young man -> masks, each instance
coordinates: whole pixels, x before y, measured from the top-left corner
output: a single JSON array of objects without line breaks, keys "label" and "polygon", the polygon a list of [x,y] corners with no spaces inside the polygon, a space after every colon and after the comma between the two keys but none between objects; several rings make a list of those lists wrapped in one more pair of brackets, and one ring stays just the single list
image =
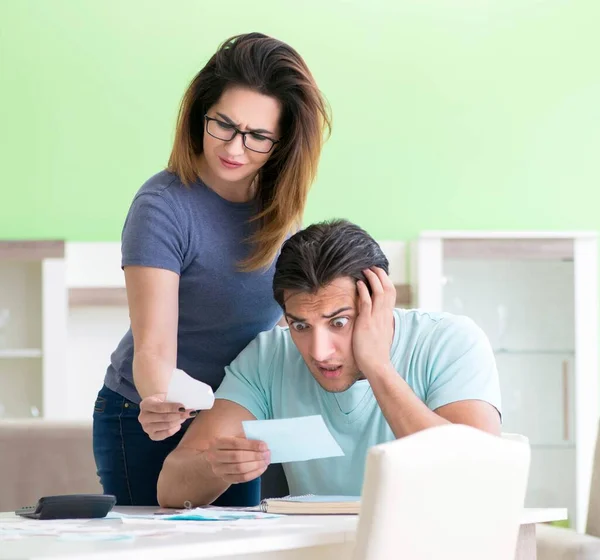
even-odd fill
[{"label": "young man", "polygon": [[281,305],[289,326],[261,333],[228,367],[213,408],[198,415],[177,448],[166,458],[158,483],[158,500],[162,506],[181,507],[186,500],[195,505],[210,504],[232,484],[251,480],[262,475],[271,460],[265,443],[245,439],[241,423],[245,420],[285,418],[320,414],[346,455],[283,465],[291,494],[360,495],[367,451],[371,446],[449,422],[470,425],[494,434],[500,434],[500,391],[494,356],[486,336],[469,318],[440,313],[394,309],[395,289],[388,275],[388,262],[377,243],[361,228],[343,220],[309,226],[287,240],[277,261],[273,285],[275,299]]}]

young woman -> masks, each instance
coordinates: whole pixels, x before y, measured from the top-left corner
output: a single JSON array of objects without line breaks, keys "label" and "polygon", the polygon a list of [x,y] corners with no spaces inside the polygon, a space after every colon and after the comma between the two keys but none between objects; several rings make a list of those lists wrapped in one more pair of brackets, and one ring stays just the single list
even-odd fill
[{"label": "young woman", "polygon": [[[165,400],[171,373],[177,367],[216,389],[222,381],[225,366],[260,332],[272,328],[281,316],[272,294],[273,263],[285,238],[299,225],[310,186],[314,180],[324,136],[330,128],[329,110],[310,72],[300,55],[287,44],[256,32],[229,38],[194,78],[183,98],[168,168],[149,179],[136,194],[126,219],[122,236],[122,257],[132,326],[116,348],[94,408],[94,454],[104,493],[115,494],[120,505],[156,505],[156,483],[165,457],[177,445],[195,412]],[[251,505],[259,502],[259,481],[234,486],[218,500],[218,505]]]}]

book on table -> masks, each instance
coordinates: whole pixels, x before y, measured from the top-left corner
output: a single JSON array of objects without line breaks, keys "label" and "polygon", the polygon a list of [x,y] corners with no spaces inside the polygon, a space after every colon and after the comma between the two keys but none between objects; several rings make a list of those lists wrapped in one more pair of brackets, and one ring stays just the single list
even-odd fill
[{"label": "book on table", "polygon": [[360,496],[324,495],[315,495],[310,494],[299,496],[288,496],[280,498],[270,498],[262,500],[260,508],[262,512],[282,514],[309,514],[318,515],[337,514],[342,515],[355,514],[359,514],[360,508]]}]

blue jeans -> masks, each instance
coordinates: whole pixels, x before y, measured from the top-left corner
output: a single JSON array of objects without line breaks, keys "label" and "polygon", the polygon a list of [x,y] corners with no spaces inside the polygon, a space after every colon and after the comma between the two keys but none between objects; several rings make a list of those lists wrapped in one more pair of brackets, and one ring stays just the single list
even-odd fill
[{"label": "blue jeans", "polygon": [[[93,418],[93,450],[98,473],[105,494],[116,495],[118,505],[157,505],[157,481],[165,458],[178,444],[191,421],[184,423],[181,430],[174,435],[162,441],[152,441],[144,431],[138,420],[139,406],[104,386],[99,392],[95,404]],[[260,478],[247,483],[231,485],[213,504],[221,506],[247,506],[256,505],[260,499]]]}]

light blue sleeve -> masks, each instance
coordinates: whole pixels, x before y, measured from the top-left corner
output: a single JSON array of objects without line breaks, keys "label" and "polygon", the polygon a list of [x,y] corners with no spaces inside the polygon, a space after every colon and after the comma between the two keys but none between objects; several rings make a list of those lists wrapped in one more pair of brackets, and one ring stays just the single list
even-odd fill
[{"label": "light blue sleeve", "polygon": [[428,363],[428,385],[426,393],[426,405],[432,410],[451,403],[464,400],[480,400],[488,402],[501,413],[501,399],[499,381],[495,358],[487,336],[472,320],[466,317],[449,315],[440,321],[432,335]]},{"label": "light blue sleeve", "polygon": [[274,330],[261,333],[240,353],[230,365],[225,368],[225,378],[215,394],[215,398],[229,400],[241,405],[254,415],[257,420],[263,420],[272,419],[272,407],[271,396],[272,364],[275,356],[278,351],[278,330],[277,326]]}]

